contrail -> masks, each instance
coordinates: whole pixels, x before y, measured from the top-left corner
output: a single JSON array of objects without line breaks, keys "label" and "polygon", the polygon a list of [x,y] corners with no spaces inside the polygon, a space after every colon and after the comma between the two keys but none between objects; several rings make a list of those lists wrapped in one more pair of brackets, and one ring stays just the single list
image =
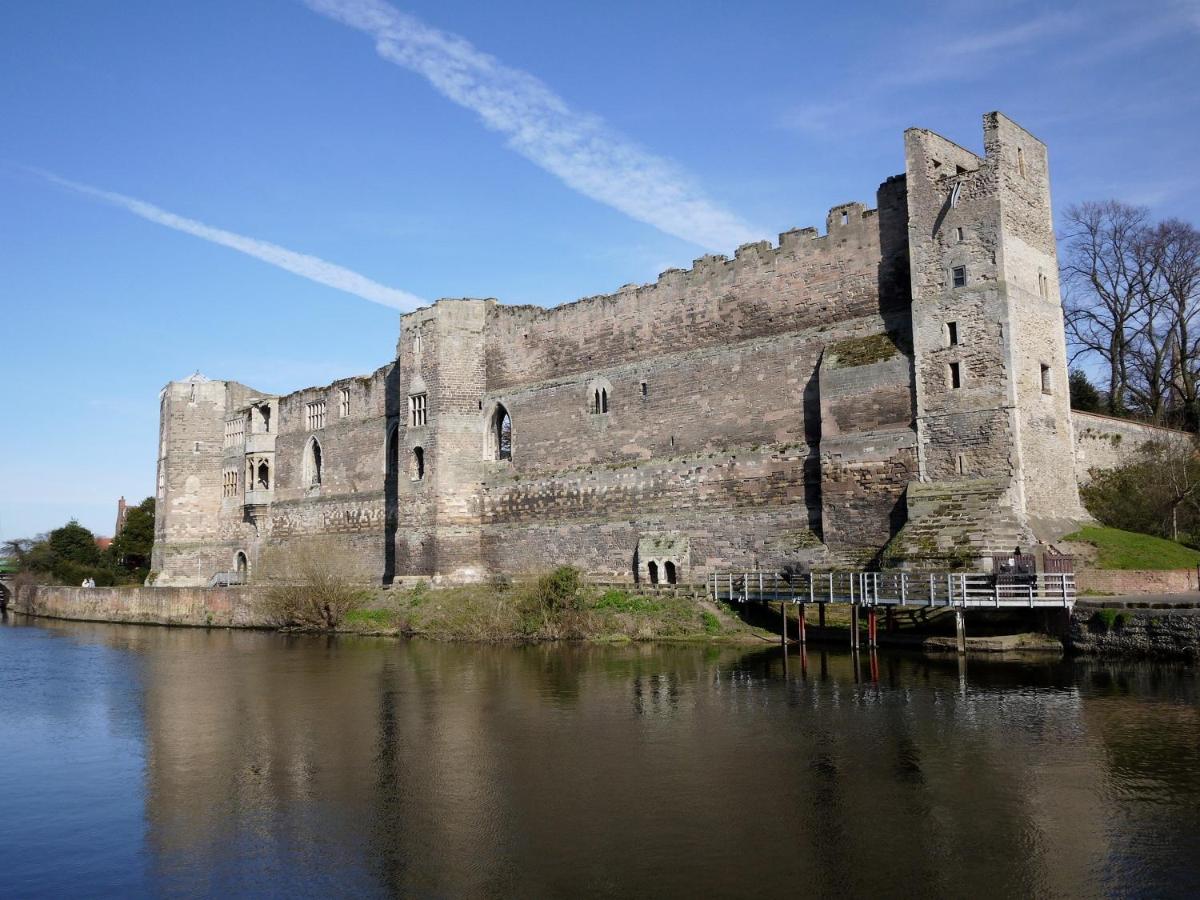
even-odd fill
[{"label": "contrail", "polygon": [[358,273],[311,255],[299,253],[271,243],[218,228],[175,214],[138,199],[65,179],[47,171],[31,168],[27,170],[55,184],[121,208],[150,221],[235,250],[308,279],[382,305],[407,312],[428,302],[410,293],[380,284]]},{"label": "contrail", "polygon": [[423,75],[446,98],[479,114],[486,127],[508,135],[508,145],[579,192],[665,232],[710,249],[723,250],[763,236],[735,215],[710,202],[675,163],[652,154],[608,127],[599,117],[577,112],[532,74],[508,67],[458,35],[438,30],[380,0],[303,0],[312,10],[373,36],[380,57]]}]

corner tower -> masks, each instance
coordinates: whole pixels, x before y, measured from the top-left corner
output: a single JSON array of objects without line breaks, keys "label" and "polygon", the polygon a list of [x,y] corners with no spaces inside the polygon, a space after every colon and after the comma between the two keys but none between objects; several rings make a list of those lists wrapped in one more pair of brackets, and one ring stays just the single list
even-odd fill
[{"label": "corner tower", "polygon": [[909,546],[936,543],[938,550],[1010,551],[1014,544],[1055,540],[1086,516],[1079,499],[1075,473],[1065,344],[1045,145],[1001,113],[985,114],[983,158],[932,132],[912,128],[905,134],[919,481],[908,490],[909,523],[899,537]]}]

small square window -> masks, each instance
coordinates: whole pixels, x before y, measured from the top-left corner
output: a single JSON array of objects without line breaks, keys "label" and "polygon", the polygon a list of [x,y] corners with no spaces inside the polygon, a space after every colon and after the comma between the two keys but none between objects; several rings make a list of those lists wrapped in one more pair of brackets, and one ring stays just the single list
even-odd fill
[{"label": "small square window", "polygon": [[952,321],[947,323],[947,346],[956,346],[959,342],[957,323]]},{"label": "small square window", "polygon": [[961,380],[960,363],[954,362],[949,364],[949,381],[951,389],[957,389],[961,388]]},{"label": "small square window", "polygon": [[952,268],[952,279],[953,287],[958,288],[966,285],[966,266],[956,266]]},{"label": "small square window", "polygon": [[849,216],[848,212],[844,211],[841,214],[841,224],[844,225],[848,224]]}]

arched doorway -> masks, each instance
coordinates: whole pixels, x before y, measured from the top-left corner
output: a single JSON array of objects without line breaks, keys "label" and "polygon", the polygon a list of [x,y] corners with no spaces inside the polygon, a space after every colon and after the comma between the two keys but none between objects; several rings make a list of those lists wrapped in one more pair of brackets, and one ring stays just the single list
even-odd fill
[{"label": "arched doorway", "polygon": [[248,579],[248,559],[245,551],[238,551],[235,557],[235,571],[238,577],[239,583],[245,583]]},{"label": "arched doorway", "polygon": [[650,561],[648,564],[648,572],[649,580],[652,585],[657,585],[659,582],[658,564],[654,561]]},{"label": "arched doorway", "polygon": [[671,561],[666,561],[664,564],[664,570],[666,581],[669,584],[673,585],[677,583],[677,576],[675,563]]}]

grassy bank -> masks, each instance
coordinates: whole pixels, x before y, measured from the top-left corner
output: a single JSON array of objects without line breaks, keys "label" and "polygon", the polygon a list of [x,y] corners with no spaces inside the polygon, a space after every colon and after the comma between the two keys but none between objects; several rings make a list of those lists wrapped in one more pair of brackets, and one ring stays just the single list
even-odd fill
[{"label": "grassy bank", "polygon": [[1200,564],[1200,552],[1173,541],[1158,537],[1109,527],[1087,526],[1065,537],[1064,541],[1090,544],[1096,548],[1097,554],[1095,567],[1101,569],[1130,570],[1163,570],[1187,568]]},{"label": "grassy bank", "polygon": [[347,614],[339,630],[366,633],[406,634],[443,640],[494,641],[585,640],[598,641],[659,640],[704,641],[749,641],[778,640],[777,636],[744,623],[735,613],[705,600],[674,594],[643,595],[618,589],[601,589],[577,582],[577,577],[559,573],[516,585],[472,585],[438,588],[422,585],[406,590],[395,589],[381,592],[371,603]]}]

